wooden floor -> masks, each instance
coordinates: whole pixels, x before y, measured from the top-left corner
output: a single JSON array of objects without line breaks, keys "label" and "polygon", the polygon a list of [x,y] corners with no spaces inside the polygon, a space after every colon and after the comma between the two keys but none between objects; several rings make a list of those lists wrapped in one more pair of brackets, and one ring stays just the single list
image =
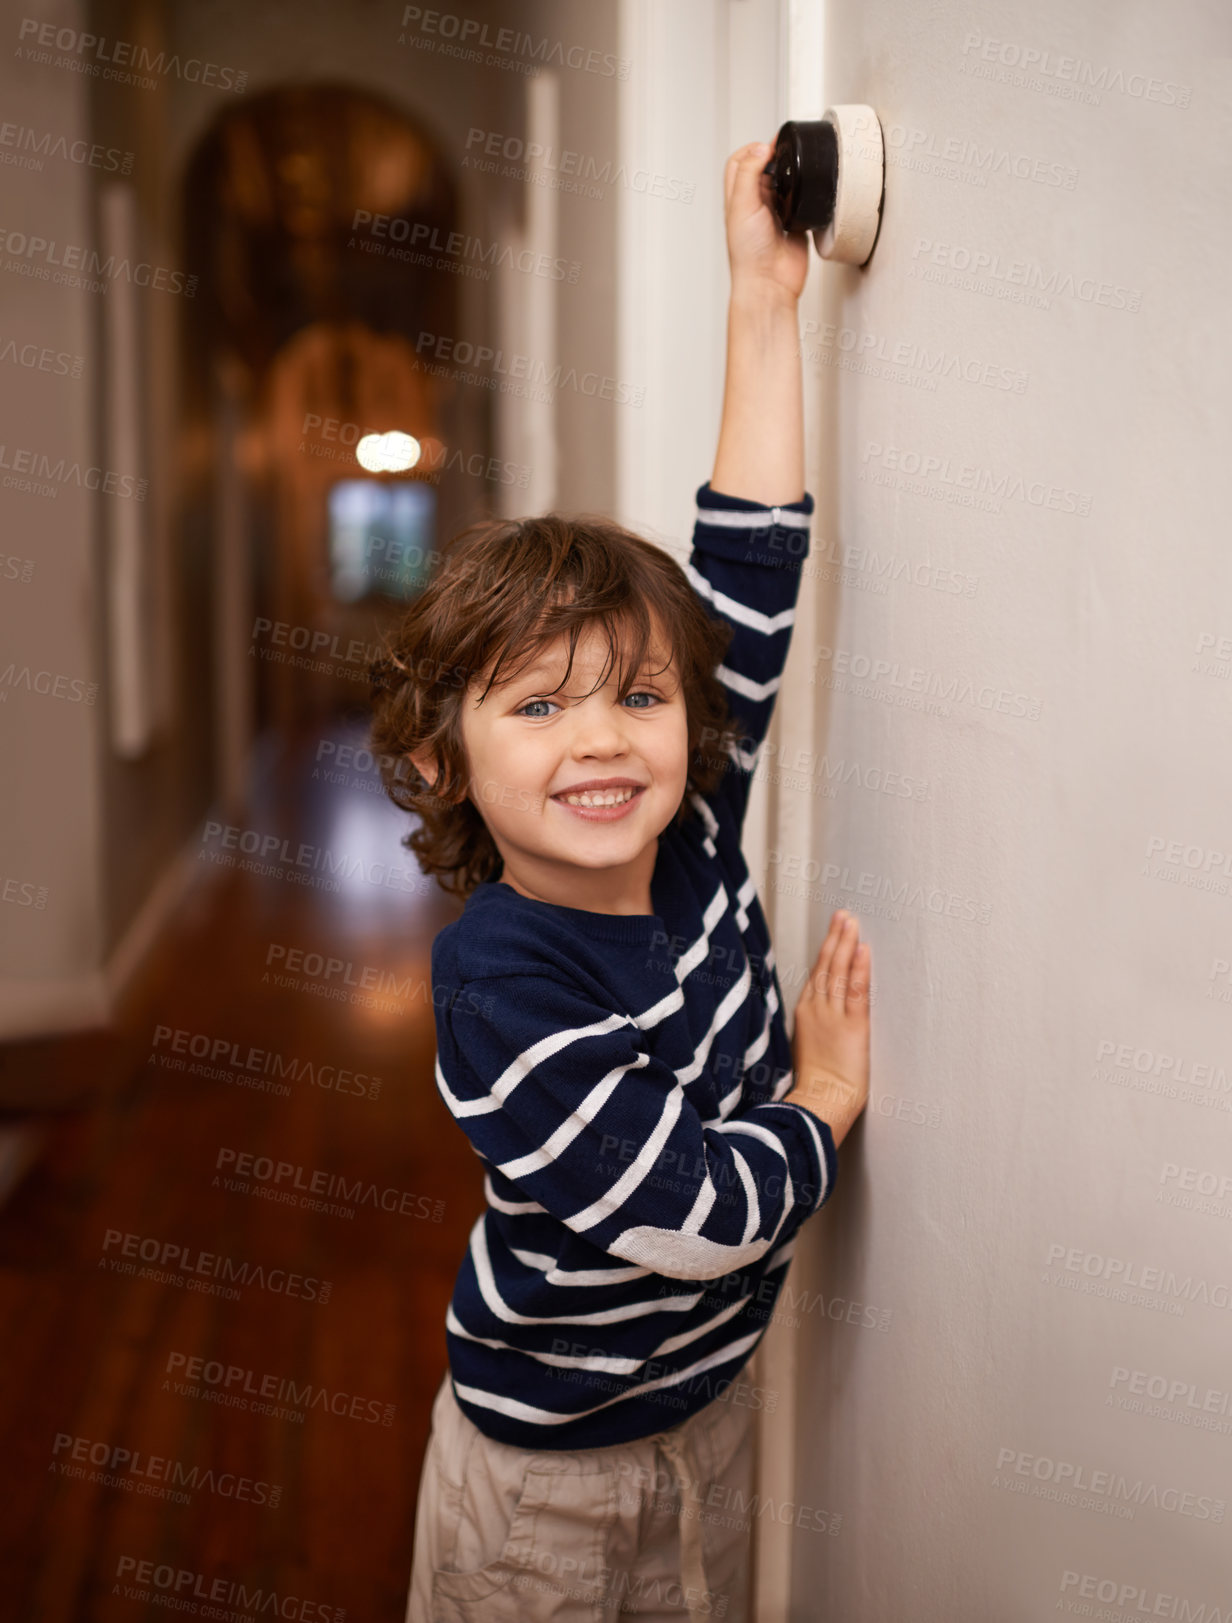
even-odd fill
[{"label": "wooden floor", "polygon": [[[0,1212],[0,1295],[4,1500],[0,1617],[29,1623],[127,1623],[174,1613],[156,1598],[180,1595],[185,1615],[306,1617],[328,1623],[401,1623],[409,1575],[416,1491],[433,1395],[446,1366],[443,1321],[455,1274],[482,1199],[482,1168],[434,1088],[430,953],[434,933],[459,909],[434,883],[410,894],[372,882],[372,862],[416,865],[397,839],[410,822],[384,799],[374,772],[325,781],[313,741],[265,751],[247,827],[362,860],[364,867],[335,892],[213,863],[204,840],[198,879],[131,1015],[111,1034],[9,1051],[9,1064],[107,1079],[105,1101],[55,1116],[41,1157]],[[341,1175],[354,1197],[333,1196],[343,1214],[262,1198],[272,1180],[227,1188],[242,1154],[287,1164],[280,1184],[318,1201],[326,1177]],[[338,1091],[333,1068],[380,1079],[377,1097]],[[322,996],[346,979],[377,1008]],[[238,1292],[238,1300],[188,1287],[190,1280]],[[192,1074],[216,1052],[224,1075]],[[310,954],[351,966],[325,975]],[[361,983],[384,977],[385,991],[364,994]],[[167,1257],[164,1279],[140,1276]]]}]

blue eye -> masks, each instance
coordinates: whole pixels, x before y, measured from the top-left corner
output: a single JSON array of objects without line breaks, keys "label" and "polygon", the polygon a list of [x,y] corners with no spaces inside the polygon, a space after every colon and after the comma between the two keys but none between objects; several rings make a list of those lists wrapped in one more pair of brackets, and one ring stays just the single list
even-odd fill
[{"label": "blue eye", "polygon": [[[634,706],[635,709],[643,710],[657,706],[663,702],[657,695],[645,690],[634,690],[625,698],[644,697],[653,700],[653,704],[649,706]],[[554,701],[544,698],[529,700],[514,713],[518,715],[526,715],[532,705],[552,704]],[[528,717],[528,719],[544,719],[542,715]]]}]

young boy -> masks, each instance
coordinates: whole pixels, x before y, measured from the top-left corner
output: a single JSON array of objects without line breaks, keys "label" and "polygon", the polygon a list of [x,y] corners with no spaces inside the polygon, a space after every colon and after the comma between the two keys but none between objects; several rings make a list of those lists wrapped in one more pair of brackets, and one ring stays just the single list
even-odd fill
[{"label": "young boy", "polygon": [[771,147],[757,142],[732,154],[724,173],[731,288],[723,418],[712,480],[698,490],[692,554],[684,572],[663,550],[596,516],[479,522],[455,538],[375,674],[374,749],[421,775],[385,781],[393,798],[420,818],[407,844],[467,902],[460,918],[439,932],[432,953],[438,1089],[484,1165],[486,1208],[474,1225],[445,1323],[449,1367],[436,1396],[418,1500],[408,1621],[748,1617],[753,1413],[777,1399],[739,1378],[766,1328],[802,1223],[830,1197],[838,1146],[867,1100],[869,952],[851,918],[836,912],[788,1038],[767,925],[739,845],[752,779],[787,655],[814,500],[805,490],[797,303],[807,273],[807,238],[779,231],[760,176]]}]

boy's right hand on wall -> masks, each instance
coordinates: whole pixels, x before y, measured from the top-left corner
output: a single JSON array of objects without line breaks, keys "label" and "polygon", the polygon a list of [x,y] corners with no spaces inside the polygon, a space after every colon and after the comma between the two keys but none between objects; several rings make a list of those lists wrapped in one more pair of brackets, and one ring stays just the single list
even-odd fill
[{"label": "boy's right hand on wall", "polygon": [[796,1008],[792,1044],[796,1081],[782,1101],[802,1105],[829,1124],[837,1148],[866,1105],[869,1091],[869,991],[871,979],[871,956],[868,942],[860,943],[855,916],[838,909],[832,916],[829,930]]}]

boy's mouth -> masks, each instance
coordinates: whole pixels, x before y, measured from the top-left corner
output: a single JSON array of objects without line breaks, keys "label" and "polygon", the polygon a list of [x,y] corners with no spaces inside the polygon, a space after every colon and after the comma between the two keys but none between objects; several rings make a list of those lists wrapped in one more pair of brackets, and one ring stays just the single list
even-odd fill
[{"label": "boy's mouth", "polygon": [[559,794],[550,798],[574,814],[592,821],[613,821],[626,814],[644,790],[644,786],[627,786],[606,790],[588,790]]}]

